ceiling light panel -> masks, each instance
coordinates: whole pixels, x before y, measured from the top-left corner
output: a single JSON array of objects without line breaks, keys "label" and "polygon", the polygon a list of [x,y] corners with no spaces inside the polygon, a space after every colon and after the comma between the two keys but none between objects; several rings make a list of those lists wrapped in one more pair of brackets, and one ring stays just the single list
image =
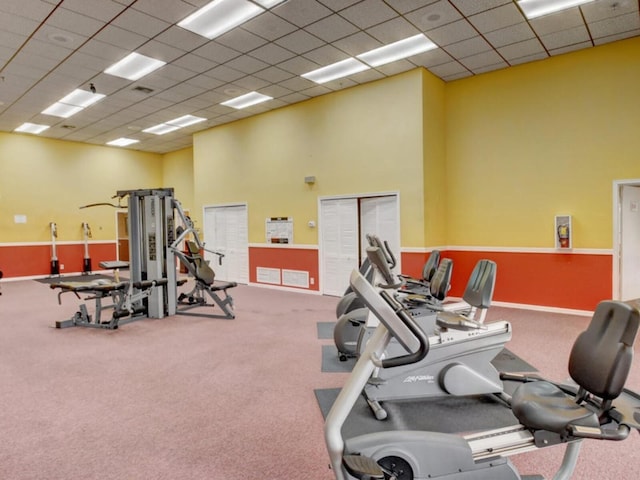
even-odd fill
[{"label": "ceiling light panel", "polygon": [[222,105],[238,109],[241,109],[273,99],[273,97],[261,94],[257,92],[251,92],[246,94],[227,101],[221,103]]},{"label": "ceiling light panel", "polygon": [[553,13],[573,7],[592,2],[593,0],[519,0],[518,4],[528,19],[531,19]]},{"label": "ceiling light panel", "polygon": [[265,11],[263,8],[250,1],[244,0],[214,0],[189,16],[177,24],[179,26],[209,39],[213,39],[243,23]]},{"label": "ceiling light panel", "polygon": [[51,127],[47,125],[43,125],[26,122],[21,125],[14,130],[16,132],[21,132],[25,133],[38,134]]},{"label": "ceiling light panel", "polygon": [[191,115],[190,115],[186,115],[166,122],[167,124],[177,126],[181,128],[184,127],[205,121],[208,119]]},{"label": "ceiling light panel", "polygon": [[369,69],[370,67],[367,65],[354,58],[349,58],[342,61],[323,67],[301,75],[301,76],[314,82],[320,84],[324,83]]},{"label": "ceiling light panel", "polygon": [[40,113],[63,118],[69,117],[104,98],[105,94],[99,94],[86,91],[79,89],[77,89],[72,92]]},{"label": "ceiling light panel", "polygon": [[130,80],[137,80],[147,75],[165,65],[166,62],[133,52],[121,60],[105,70],[104,73]]},{"label": "ceiling light panel", "polygon": [[115,140],[105,143],[107,144],[105,145],[122,147],[137,143],[140,141],[138,140],[132,139],[124,137],[122,137]]},{"label": "ceiling light panel", "polygon": [[357,58],[365,62],[370,66],[375,67],[401,59],[405,58],[437,48],[437,46],[423,34],[420,34],[404,39],[382,47],[369,51],[357,56]]},{"label": "ceiling light panel", "polygon": [[182,128],[175,125],[171,125],[164,123],[142,130],[145,133],[151,133],[157,135],[163,135]]}]

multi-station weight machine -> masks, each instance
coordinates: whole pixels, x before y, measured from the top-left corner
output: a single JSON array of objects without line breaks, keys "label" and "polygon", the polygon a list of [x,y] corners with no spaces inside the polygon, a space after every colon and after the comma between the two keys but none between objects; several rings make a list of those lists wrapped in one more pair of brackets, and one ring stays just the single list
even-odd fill
[{"label": "multi-station weight machine", "polygon": [[[89,295],[84,300],[95,300],[95,316],[90,315],[84,303],[71,319],[56,323],[57,328],[80,326],[114,329],[120,324],[127,323],[143,316],[149,318],[161,318],[181,313],[179,305],[185,303],[187,310],[196,306],[215,306],[207,303],[204,295],[189,294],[190,302],[183,302],[177,291],[186,280],[177,278],[176,259],[183,263],[196,282],[196,287],[191,291],[206,292],[223,311],[222,315],[200,314],[205,316],[234,319],[232,298],[227,294],[227,289],[235,287],[237,283],[231,282],[214,284],[214,272],[200,255],[200,251],[205,249],[190,219],[185,213],[172,188],[118,191],[114,197],[118,199],[118,204],[94,204],[89,206],[108,205],[124,209],[123,201],[127,199],[127,224],[129,240],[129,262],[100,262],[101,268],[117,270],[121,268],[129,268],[129,280],[120,281],[118,274],[114,281],[100,279],[89,282],[62,282],[51,284],[51,288],[62,290],[58,293],[59,303],[62,293],[73,292],[79,299],[81,294]],[[188,244],[197,246],[186,254],[181,247],[190,238]],[[102,319],[103,310],[112,310],[111,319]],[[176,227],[176,214],[182,225]],[[207,249],[221,258],[223,254]],[[225,297],[221,298],[217,292],[222,292]],[[105,304],[102,300],[111,301]]]}]

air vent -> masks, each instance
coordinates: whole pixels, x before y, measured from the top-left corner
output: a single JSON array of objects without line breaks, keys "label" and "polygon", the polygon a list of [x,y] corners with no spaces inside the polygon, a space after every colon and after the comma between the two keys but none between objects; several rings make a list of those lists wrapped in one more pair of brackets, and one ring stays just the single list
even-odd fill
[{"label": "air vent", "polygon": [[141,86],[137,86],[132,89],[134,91],[140,92],[145,94],[149,94],[153,92],[154,90],[148,87]]},{"label": "air vent", "polygon": [[62,125],[61,128],[66,129],[70,129],[68,130],[74,129],[77,127],[73,125],[65,124],[66,125]]}]

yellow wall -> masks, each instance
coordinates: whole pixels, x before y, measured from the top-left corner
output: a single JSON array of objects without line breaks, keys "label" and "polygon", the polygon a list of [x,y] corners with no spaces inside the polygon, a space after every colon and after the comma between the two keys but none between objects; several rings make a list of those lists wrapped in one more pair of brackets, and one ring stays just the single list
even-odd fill
[{"label": "yellow wall", "polygon": [[424,205],[416,209],[416,214],[421,213],[424,217],[424,242],[419,246],[437,246],[446,245],[446,223],[447,219],[446,204],[446,159],[445,136],[445,83],[425,70],[423,70],[423,87],[421,92],[423,108],[423,140],[424,174],[423,186],[424,190]]},{"label": "yellow wall", "polygon": [[[0,133],[0,242],[38,242],[51,240],[49,222],[56,222],[60,241],[82,241],[82,222],[89,222],[94,240],[115,240],[115,210],[107,206],[80,210],[81,205],[99,202],[114,202],[111,198],[118,190],[159,187],[162,182],[162,156],[157,154],[41,138],[24,134]],[[27,216],[27,224],[16,224],[13,217],[17,214]]]},{"label": "yellow wall", "polygon": [[637,129],[640,116],[640,89],[637,84],[640,77],[640,38],[634,38],[449,83],[446,87],[447,210],[448,214],[447,244],[452,245],[554,247],[554,214],[573,214],[574,248],[612,248],[612,180],[640,177],[640,136]]},{"label": "yellow wall", "polygon": [[[398,76],[327,95],[195,134],[194,139],[194,198],[196,206],[247,202],[249,217],[249,242],[262,244],[265,240],[265,218],[277,216],[292,217],[294,221],[294,242],[298,244],[318,244],[317,231],[306,226],[309,220],[317,221],[318,197],[323,196],[399,191],[401,204],[402,246],[420,246],[424,245],[423,194],[422,184],[423,174],[422,106],[420,99],[423,75],[419,69]],[[316,176],[316,183],[311,186],[304,183],[304,176]]]},{"label": "yellow wall", "polygon": [[163,155],[162,160],[162,176],[163,180],[162,185],[165,187],[170,187],[174,188],[175,198],[180,201],[184,209],[189,211],[200,210],[194,208],[193,197],[193,187],[194,183],[193,166],[193,148],[186,148]]}]

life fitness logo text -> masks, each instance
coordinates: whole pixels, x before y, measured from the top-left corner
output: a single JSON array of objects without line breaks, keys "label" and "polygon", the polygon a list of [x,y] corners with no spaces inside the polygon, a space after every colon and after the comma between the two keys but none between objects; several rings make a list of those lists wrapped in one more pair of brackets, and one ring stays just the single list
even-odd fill
[{"label": "life fitness logo text", "polygon": [[413,376],[409,376],[407,377],[403,380],[403,383],[414,383],[421,382],[434,383],[435,377],[431,375],[417,375]]}]

